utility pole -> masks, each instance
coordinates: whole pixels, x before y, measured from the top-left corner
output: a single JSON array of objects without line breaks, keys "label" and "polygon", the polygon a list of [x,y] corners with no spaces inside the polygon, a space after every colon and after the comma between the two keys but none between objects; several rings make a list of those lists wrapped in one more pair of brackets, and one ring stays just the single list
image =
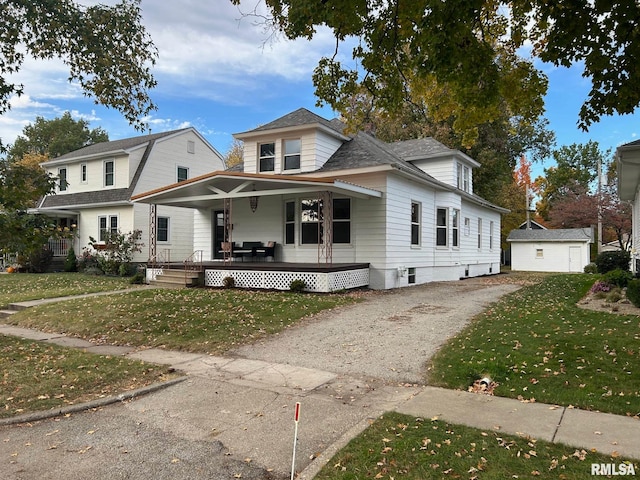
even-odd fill
[{"label": "utility pole", "polygon": [[601,158],[598,158],[598,168],[597,172],[598,178],[597,201],[597,253],[600,254],[602,250],[602,171]]}]

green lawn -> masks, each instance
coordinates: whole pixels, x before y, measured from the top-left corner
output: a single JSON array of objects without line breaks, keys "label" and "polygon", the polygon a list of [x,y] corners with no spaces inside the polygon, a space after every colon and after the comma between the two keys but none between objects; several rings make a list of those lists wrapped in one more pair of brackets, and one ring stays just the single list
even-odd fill
[{"label": "green lawn", "polygon": [[537,285],[528,286],[504,298],[480,315],[462,332],[446,344],[434,357],[428,373],[430,384],[456,389],[465,389],[477,378],[489,376],[500,385],[493,391],[496,395],[534,401],[633,416],[640,415],[640,317],[590,311],[577,307],[575,303],[584,296],[597,277],[582,274],[549,276]]},{"label": "green lawn", "polygon": [[252,342],[267,335],[277,333],[305,316],[338,306],[352,303],[358,299],[350,294],[299,294],[288,292],[254,291],[235,289],[147,289],[112,295],[71,300],[33,307],[19,312],[7,320],[16,325],[54,332],[61,332],[102,343],[163,348],[205,353],[220,354],[238,345]]},{"label": "green lawn", "polygon": [[[562,445],[504,434],[494,431],[485,431],[432,419],[424,419],[393,413],[387,413],[335,455],[314,478],[318,480],[395,479],[417,480],[436,479],[469,479],[498,480],[518,478],[523,479],[564,479],[571,480],[592,479],[591,463],[600,463],[620,465],[625,460]],[[640,462],[634,462],[632,467],[636,474],[640,471]]]},{"label": "green lawn", "polygon": [[154,383],[163,381],[169,378],[167,367],[129,360],[119,357],[112,357],[89,354],[77,349],[66,348],[45,343],[31,341],[0,335],[0,419],[20,414],[62,407],[132,390]]},{"label": "green lawn", "polygon": [[32,274],[19,274],[0,274],[0,307],[8,305],[9,303],[89,293],[118,290],[139,287],[139,285],[131,285],[128,278],[87,275],[76,273]]}]

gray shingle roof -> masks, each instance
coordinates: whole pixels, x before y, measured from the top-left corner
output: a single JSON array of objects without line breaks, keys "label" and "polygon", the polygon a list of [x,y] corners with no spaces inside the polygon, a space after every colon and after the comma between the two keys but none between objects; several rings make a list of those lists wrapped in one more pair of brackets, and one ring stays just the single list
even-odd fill
[{"label": "gray shingle roof", "polygon": [[320,124],[335,131],[340,134],[343,134],[344,124],[336,119],[330,121],[304,108],[300,108],[273,121],[246,132],[241,132],[244,133],[257,132],[285,128],[307,125]]},{"label": "gray shingle roof", "polygon": [[54,161],[72,159],[78,157],[83,157],[91,155],[96,155],[116,151],[126,150],[143,145],[150,141],[165,137],[188,129],[188,128],[140,136],[93,144],[55,158]]},{"label": "gray shingle roof", "polygon": [[543,230],[537,229],[525,230],[517,229],[510,232],[507,238],[507,241],[534,241],[538,242],[569,241],[593,241],[591,228],[576,228],[572,229],[551,229]]},{"label": "gray shingle roof", "polygon": [[390,149],[403,158],[408,158],[420,156],[429,156],[437,154],[450,152],[452,150],[431,137],[427,137],[427,138],[413,139],[412,140],[400,141],[389,144]]},{"label": "gray shingle roof", "polygon": [[319,171],[335,171],[345,169],[357,168],[380,165],[394,165],[401,166],[418,174],[425,175],[434,181],[436,179],[410,163],[405,161],[391,149],[389,145],[363,132],[359,132],[350,140],[344,143],[329,159]]},{"label": "gray shingle roof", "polygon": [[50,195],[45,197],[39,208],[71,208],[77,206],[105,204],[119,202],[127,202],[130,198],[130,192],[128,188],[120,188],[118,189],[106,189],[95,191],[72,194]]}]

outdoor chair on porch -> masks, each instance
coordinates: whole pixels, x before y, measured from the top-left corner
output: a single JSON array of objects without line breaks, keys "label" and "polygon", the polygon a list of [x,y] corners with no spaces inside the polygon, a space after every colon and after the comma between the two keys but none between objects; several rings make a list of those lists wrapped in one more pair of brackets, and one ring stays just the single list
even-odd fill
[{"label": "outdoor chair on porch", "polygon": [[265,260],[270,257],[275,263],[275,252],[276,242],[272,241],[268,241],[265,247],[260,247],[256,249],[256,257],[261,258]]}]

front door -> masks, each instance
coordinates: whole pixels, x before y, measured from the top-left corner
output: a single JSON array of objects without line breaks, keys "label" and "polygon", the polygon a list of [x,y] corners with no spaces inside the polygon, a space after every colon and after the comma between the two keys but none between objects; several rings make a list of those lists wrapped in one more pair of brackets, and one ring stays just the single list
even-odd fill
[{"label": "front door", "polygon": [[224,210],[217,210],[213,212],[213,259],[222,259],[223,255],[221,251],[221,244],[224,240]]}]

